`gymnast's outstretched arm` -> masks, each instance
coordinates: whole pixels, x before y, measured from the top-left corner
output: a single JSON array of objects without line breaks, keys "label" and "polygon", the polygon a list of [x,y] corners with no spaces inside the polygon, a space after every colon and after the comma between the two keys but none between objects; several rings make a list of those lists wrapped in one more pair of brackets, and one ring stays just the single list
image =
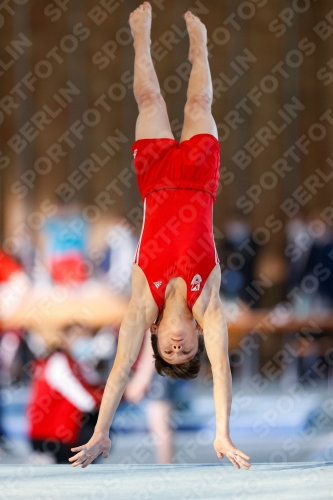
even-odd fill
[{"label": "gymnast's outstretched arm", "polygon": [[213,378],[213,390],[216,418],[216,438],[214,442],[214,447],[218,457],[222,459],[225,454],[237,469],[241,467],[247,470],[250,466],[248,460],[250,457],[235,447],[230,437],[229,421],[232,398],[232,381],[229,362],[228,349],[228,332],[226,323],[223,312],[222,304],[219,294],[221,275],[218,264],[207,281],[201,297],[193,307],[193,313],[203,330],[205,344],[206,350],[211,366]]},{"label": "gymnast's outstretched arm", "polygon": [[81,464],[83,468],[90,464],[101,452],[103,457],[107,458],[111,446],[111,442],[109,438],[109,431],[113,418],[122,396],[128,381],[131,369],[138,356],[143,341],[144,335],[153,322],[157,315],[158,311],[157,307],[152,298],[142,271],[134,264],[132,278],[132,287],[133,291],[131,299],[120,328],[117,351],[114,363],[105,387],[98,418],[92,438],[86,444],[71,449],[77,454],[69,459],[73,466]]}]

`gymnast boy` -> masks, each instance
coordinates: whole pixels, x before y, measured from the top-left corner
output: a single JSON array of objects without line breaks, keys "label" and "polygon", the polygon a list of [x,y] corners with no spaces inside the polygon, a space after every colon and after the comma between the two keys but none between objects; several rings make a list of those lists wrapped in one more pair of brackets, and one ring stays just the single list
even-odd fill
[{"label": "gymnast boy", "polygon": [[200,357],[204,344],[212,368],[214,401],[216,417],[216,437],[213,445],[219,458],[227,457],[237,469],[250,467],[249,456],[236,447],[230,438],[229,423],[232,395],[232,385],[228,354],[228,334],[219,294],[221,275],[212,229],[212,211],[219,180],[219,144],[216,124],[211,114],[212,84],[208,58],[206,29],[201,20],[189,11],[184,15],[190,41],[189,60],[192,65],[188,86],[183,128],[179,144],[174,138],[150,52],[150,36],[152,13],[151,4],[145,2],[130,14],[129,22],[134,41],[135,56],[134,69],[134,94],[139,109],[135,141],[132,148],[139,189],[144,203],[144,217],[141,235],[133,264],[132,279],[132,295],[121,325],[116,357],[105,388],[97,422],[93,435],[87,443],[72,449],[76,454],[69,459],[73,466],[87,467],[100,453],[106,459],[110,449],[109,429],[114,415],[129,379],[132,367],[139,353],[146,331],[150,329],[157,373],[174,378],[190,379],[197,375],[200,367]]}]

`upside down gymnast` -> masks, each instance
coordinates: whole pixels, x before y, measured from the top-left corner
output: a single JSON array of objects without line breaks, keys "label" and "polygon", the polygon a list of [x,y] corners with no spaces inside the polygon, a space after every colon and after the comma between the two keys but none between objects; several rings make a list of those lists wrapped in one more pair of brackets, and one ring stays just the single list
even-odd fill
[{"label": "upside down gymnast", "polygon": [[201,20],[189,11],[184,15],[190,41],[189,61],[192,65],[184,114],[184,124],[179,144],[174,138],[150,53],[151,5],[145,2],[130,14],[129,21],[134,41],[135,54],[134,71],[134,93],[139,109],[135,140],[132,149],[139,188],[144,205],[144,217],[141,235],[134,259],[132,275],[132,295],[121,325],[116,357],[105,388],[97,422],[93,435],[86,444],[72,449],[76,454],[69,459],[73,466],[87,466],[100,454],[107,459],[111,444],[109,433],[111,423],[128,381],[132,367],[138,356],[146,330],[150,329],[156,369],[158,373],[174,378],[191,379],[199,373],[200,355],[205,347],[212,368],[216,422],[215,450],[219,458],[227,457],[237,468],[250,468],[249,457],[235,446],[230,438],[229,423],[232,394],[231,376],[228,355],[228,335],[219,294],[221,276],[212,229],[212,211],[219,180],[219,146],[216,124],[211,114],[212,86],[208,57],[206,29]]}]

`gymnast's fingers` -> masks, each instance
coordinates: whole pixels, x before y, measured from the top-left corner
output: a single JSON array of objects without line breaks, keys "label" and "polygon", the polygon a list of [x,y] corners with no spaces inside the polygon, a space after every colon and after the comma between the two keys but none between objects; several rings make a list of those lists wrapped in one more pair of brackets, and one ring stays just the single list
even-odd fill
[{"label": "gymnast's fingers", "polygon": [[238,455],[237,454],[235,459],[239,465],[243,467],[243,468],[247,470],[248,469],[250,468],[250,464],[244,459],[240,456]]},{"label": "gymnast's fingers", "polygon": [[94,460],[90,458],[88,459],[87,459],[83,462],[81,467],[84,468],[85,468]]},{"label": "gymnast's fingers", "polygon": [[80,459],[82,458],[77,459],[74,463],[72,463],[73,468],[74,467],[75,467],[81,464],[84,460],[84,458]]},{"label": "gymnast's fingers", "polygon": [[240,466],[237,462],[233,457],[228,457],[229,459],[237,469],[240,469]]},{"label": "gymnast's fingers", "polygon": [[85,445],[82,445],[77,447],[71,448],[71,451],[79,451],[85,449]]},{"label": "gymnast's fingers", "polygon": [[68,460],[71,462],[74,462],[84,457],[86,452],[82,451],[78,453],[72,457],[71,456]]},{"label": "gymnast's fingers", "polygon": [[245,459],[250,459],[250,456],[246,455],[245,453],[238,449],[235,449],[235,453]]}]

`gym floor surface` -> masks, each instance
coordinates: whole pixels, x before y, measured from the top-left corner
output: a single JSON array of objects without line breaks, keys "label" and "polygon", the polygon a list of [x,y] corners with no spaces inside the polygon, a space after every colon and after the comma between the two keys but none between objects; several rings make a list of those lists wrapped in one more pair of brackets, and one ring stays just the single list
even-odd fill
[{"label": "gym floor surface", "polygon": [[0,465],[0,499],[64,500],[68,499],[93,500],[97,499],[136,500],[186,500],[249,499],[268,500],[328,500],[333,498],[333,462],[309,463],[253,464],[249,470],[238,470],[231,464],[220,465],[214,464],[166,465],[91,465],[85,469],[62,465],[33,466],[29,465]]}]

